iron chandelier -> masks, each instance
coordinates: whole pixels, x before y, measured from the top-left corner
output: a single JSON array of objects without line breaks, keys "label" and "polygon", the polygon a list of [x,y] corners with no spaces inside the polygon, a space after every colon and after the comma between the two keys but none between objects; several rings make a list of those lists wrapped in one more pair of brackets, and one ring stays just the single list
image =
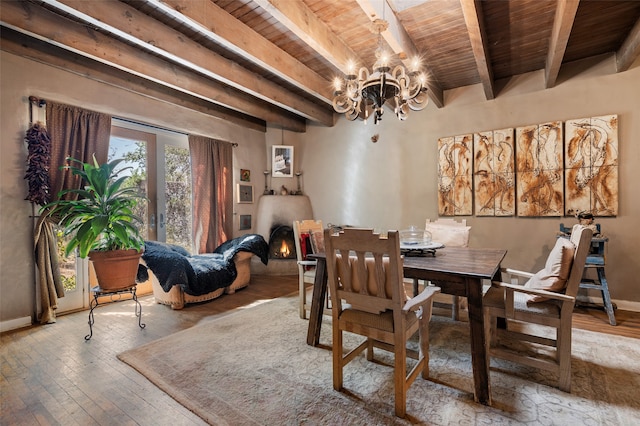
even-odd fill
[{"label": "iron chandelier", "polygon": [[382,119],[385,103],[389,102],[399,120],[404,121],[407,117],[409,109],[416,111],[424,109],[428,103],[426,83],[426,76],[420,69],[420,62],[419,58],[412,60],[409,72],[401,65],[397,65],[392,71],[389,64],[391,57],[389,53],[384,51],[382,47],[382,33],[388,29],[388,22],[382,19],[376,19],[372,24],[372,32],[378,33],[378,47],[376,51],[376,61],[372,68],[372,74],[366,67],[362,67],[355,75],[355,64],[348,65],[348,73],[343,79],[338,77],[334,80],[334,91],[333,107],[336,112],[343,113],[348,120],[352,121],[360,117],[364,119],[365,124],[368,117],[373,113],[375,125]]}]

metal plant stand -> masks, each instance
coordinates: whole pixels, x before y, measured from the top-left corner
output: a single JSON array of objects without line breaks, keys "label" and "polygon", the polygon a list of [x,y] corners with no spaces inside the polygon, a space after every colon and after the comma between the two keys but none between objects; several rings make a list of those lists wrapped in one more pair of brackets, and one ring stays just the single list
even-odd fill
[{"label": "metal plant stand", "polygon": [[89,334],[85,336],[85,341],[92,339],[94,319],[94,310],[99,304],[99,298],[105,296],[110,296],[113,301],[115,296],[125,294],[131,294],[132,299],[135,303],[135,314],[138,319],[138,324],[141,329],[145,328],[147,325],[141,322],[142,311],[142,307],[137,297],[136,290],[137,286],[135,284],[130,287],[117,290],[104,290],[97,286],[91,288],[93,298],[90,303],[90,309],[88,322],[90,330]]}]

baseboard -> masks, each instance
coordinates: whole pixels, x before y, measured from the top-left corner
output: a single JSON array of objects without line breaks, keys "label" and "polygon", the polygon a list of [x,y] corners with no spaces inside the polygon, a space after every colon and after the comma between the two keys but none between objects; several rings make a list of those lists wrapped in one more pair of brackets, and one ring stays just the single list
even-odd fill
[{"label": "baseboard", "polygon": [[30,326],[32,326],[31,317],[26,317],[18,318],[6,321],[0,321],[0,332],[4,332]]},{"label": "baseboard", "polygon": [[[620,300],[615,300],[615,298],[612,302],[617,309],[627,311],[636,312],[640,312],[640,302]],[[602,299],[597,297],[591,298],[590,296],[589,300],[597,304],[602,305]]]}]

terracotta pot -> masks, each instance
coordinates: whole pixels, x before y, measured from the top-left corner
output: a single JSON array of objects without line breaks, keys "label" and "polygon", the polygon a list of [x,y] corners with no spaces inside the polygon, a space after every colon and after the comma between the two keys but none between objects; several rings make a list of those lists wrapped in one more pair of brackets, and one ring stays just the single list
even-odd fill
[{"label": "terracotta pot", "polygon": [[100,289],[107,291],[112,291],[124,289],[131,287],[136,284],[135,280],[137,275],[139,260],[143,252],[132,249],[128,250],[94,251],[89,252],[89,259],[93,264]]}]

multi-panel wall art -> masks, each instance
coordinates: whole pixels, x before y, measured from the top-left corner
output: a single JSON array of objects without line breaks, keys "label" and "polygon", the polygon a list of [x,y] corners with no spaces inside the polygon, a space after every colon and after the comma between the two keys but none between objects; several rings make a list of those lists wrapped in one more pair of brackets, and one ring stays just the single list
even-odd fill
[{"label": "multi-panel wall art", "polygon": [[514,128],[483,132],[474,134],[474,164],[473,162],[475,212],[476,216],[511,216],[515,214],[515,192],[514,143],[513,138]]},{"label": "multi-panel wall art", "polygon": [[563,155],[562,123],[557,121],[542,124],[516,128],[516,134],[517,210],[518,216],[561,216],[563,212]]},{"label": "multi-panel wall art", "polygon": [[471,215],[473,210],[472,197],[472,134],[442,138],[438,140],[439,161],[438,166],[438,197],[439,215],[443,216],[466,215]]},{"label": "multi-panel wall art", "polygon": [[438,140],[438,208],[440,216],[471,215],[474,209],[477,216],[549,217],[575,214],[581,211],[588,211],[597,216],[616,216],[618,211],[618,123],[617,114],[599,117],[570,120],[565,123],[564,132],[562,122],[558,121],[515,128],[489,131],[442,138]]},{"label": "multi-panel wall art", "polygon": [[617,115],[610,115],[583,119],[570,120],[566,122],[565,167],[565,195],[566,199],[565,214],[573,215],[581,211],[589,211],[595,216],[616,216],[618,211],[618,120]]}]

